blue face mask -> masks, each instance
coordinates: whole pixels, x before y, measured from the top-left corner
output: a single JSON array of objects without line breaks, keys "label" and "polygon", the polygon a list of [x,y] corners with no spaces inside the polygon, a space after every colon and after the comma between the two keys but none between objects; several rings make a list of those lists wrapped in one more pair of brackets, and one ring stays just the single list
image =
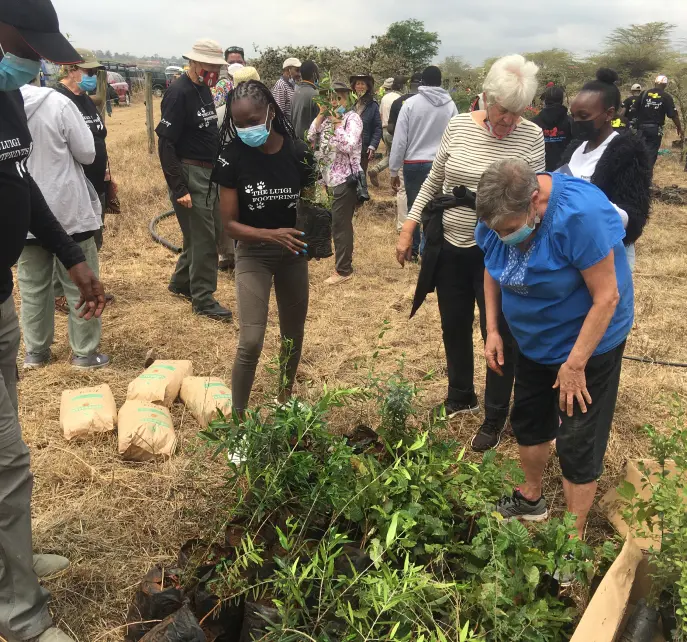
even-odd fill
[{"label": "blue face mask", "polygon": [[340,117],[342,117],[344,116],[346,112],[346,108],[343,106],[339,106],[336,110],[336,114]]},{"label": "blue face mask", "polygon": [[41,70],[40,61],[36,61],[18,57],[11,53],[6,53],[0,44],[0,49],[3,52],[4,56],[0,62],[0,91],[13,91],[27,84],[36,78]]},{"label": "blue face mask", "polygon": [[528,225],[527,220],[521,228],[504,237],[500,237],[500,240],[505,244],[509,246],[515,246],[520,244],[527,240],[536,229],[536,225],[540,223],[540,219],[539,216],[535,216],[534,222],[534,226]]},{"label": "blue face mask", "polygon": [[79,87],[82,91],[87,92],[95,91],[97,87],[97,78],[94,76],[90,76],[84,75],[82,79],[78,84]]},{"label": "blue face mask", "polygon": [[271,128],[271,123],[270,125],[270,129],[267,128],[267,121],[269,118],[269,107],[264,124],[245,128],[236,127],[237,133],[242,142],[251,147],[260,147],[265,144],[269,136]]}]

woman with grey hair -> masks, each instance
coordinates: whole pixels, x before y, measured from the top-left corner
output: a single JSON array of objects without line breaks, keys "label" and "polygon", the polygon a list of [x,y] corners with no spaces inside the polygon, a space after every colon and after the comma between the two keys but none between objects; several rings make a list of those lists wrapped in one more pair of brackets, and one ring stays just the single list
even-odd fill
[{"label": "woman with grey hair", "polygon": [[525,476],[525,484],[498,503],[497,509],[504,517],[540,521],[549,516],[542,490],[542,476],[550,454],[550,443],[554,438],[563,476],[563,487],[568,510],[577,517],[576,525],[580,539],[596,492],[614,414],[624,348],[634,318],[634,292],[624,244],[625,230],[616,210],[600,190],[586,181],[559,173],[538,175],[523,160],[511,159],[495,163],[481,177],[477,197],[477,214],[481,220],[474,235],[485,256],[484,284],[487,332],[485,355],[490,371],[501,374],[506,356],[498,320],[502,311],[517,342],[514,403],[511,419]]},{"label": "woman with grey hair", "polygon": [[[529,106],[537,92],[537,66],[516,54],[499,59],[493,64],[484,82],[487,109],[454,116],[449,122],[429,176],[423,185],[400,234],[397,249],[397,260],[402,264],[411,258],[413,232],[420,222],[423,209],[436,195],[451,194],[454,187],[462,185],[475,191],[483,172],[495,161],[506,158],[519,158],[526,162],[537,172],[545,169],[545,147],[542,129],[521,117],[525,109]],[[477,219],[474,210],[465,205],[447,210],[443,213],[443,242],[433,276],[438,298],[448,370],[448,393],[444,406],[449,419],[462,412],[473,412],[479,409],[474,383],[473,323],[475,300],[479,306],[482,336],[486,339],[486,323],[483,285],[484,259],[482,251],[476,244],[474,235]],[[507,422],[514,377],[512,339],[506,323],[502,318],[499,325],[506,344],[506,359],[500,376],[491,371],[487,373],[485,396],[485,420],[472,442],[473,449],[481,452],[497,446]]]}]

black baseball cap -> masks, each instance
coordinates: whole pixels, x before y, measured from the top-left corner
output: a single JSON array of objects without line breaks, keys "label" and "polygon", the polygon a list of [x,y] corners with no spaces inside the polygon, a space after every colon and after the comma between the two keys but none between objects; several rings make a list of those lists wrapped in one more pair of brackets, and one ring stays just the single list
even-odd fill
[{"label": "black baseball cap", "polygon": [[83,59],[65,37],[60,33],[58,17],[50,0],[0,0],[0,22],[13,26],[30,47],[41,57],[50,61],[61,64],[72,64],[81,63]]}]

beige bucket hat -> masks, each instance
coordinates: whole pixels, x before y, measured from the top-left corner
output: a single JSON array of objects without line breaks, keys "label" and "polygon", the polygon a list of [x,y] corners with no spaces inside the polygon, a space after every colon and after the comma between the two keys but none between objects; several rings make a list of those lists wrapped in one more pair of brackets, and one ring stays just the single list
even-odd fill
[{"label": "beige bucket hat", "polygon": [[211,39],[201,39],[195,42],[191,51],[183,55],[185,59],[201,63],[205,63],[215,65],[227,65],[223,56],[223,52],[218,42]]}]

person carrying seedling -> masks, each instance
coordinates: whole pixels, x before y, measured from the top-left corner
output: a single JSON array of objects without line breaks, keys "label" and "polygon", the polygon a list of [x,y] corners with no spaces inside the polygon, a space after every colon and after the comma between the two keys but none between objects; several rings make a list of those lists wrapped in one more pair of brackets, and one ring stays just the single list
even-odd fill
[{"label": "person carrying seedling", "polygon": [[323,184],[333,193],[332,218],[332,231],[335,250],[335,273],[325,281],[325,285],[339,285],[353,278],[353,267],[352,263],[354,243],[353,216],[358,202],[356,176],[362,171],[361,160],[363,145],[363,123],[356,111],[351,109],[351,92],[348,86],[342,82],[334,81],[328,94],[321,103],[320,113],[310,127],[308,134],[308,140],[315,150],[315,157],[322,175]]},{"label": "person carrying seedling", "polygon": [[290,397],[301,355],[309,297],[307,246],[303,240],[304,233],[296,229],[298,205],[302,190],[315,182],[312,153],[305,141],[297,139],[290,122],[284,115],[267,87],[259,81],[252,80],[237,86],[230,96],[220,136],[225,143],[216,161],[212,179],[220,188],[220,204],[223,222],[229,235],[238,242],[236,250],[236,293],[240,319],[239,343],[232,372],[232,401],[234,410],[241,414],[247,409],[258,363],[263,346],[268,317],[268,302],[274,284],[280,323],[280,334],[283,340],[280,403]]}]

